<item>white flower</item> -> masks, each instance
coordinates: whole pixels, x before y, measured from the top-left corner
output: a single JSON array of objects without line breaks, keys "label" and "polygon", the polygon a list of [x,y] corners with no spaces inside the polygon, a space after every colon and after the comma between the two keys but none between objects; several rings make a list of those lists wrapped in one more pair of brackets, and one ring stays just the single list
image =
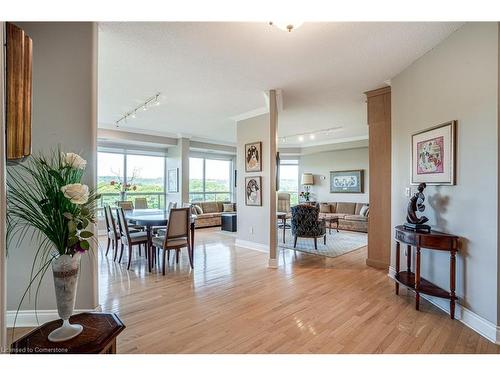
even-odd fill
[{"label": "white flower", "polygon": [[65,166],[68,166],[75,169],[85,169],[86,167],[87,161],[77,154],[75,153],[68,153],[64,154],[63,152],[63,161]]},{"label": "white flower", "polygon": [[65,197],[69,199],[72,203],[80,205],[87,203],[89,196],[89,189],[87,185],[78,183],[74,184],[69,184],[61,187],[61,191]]}]

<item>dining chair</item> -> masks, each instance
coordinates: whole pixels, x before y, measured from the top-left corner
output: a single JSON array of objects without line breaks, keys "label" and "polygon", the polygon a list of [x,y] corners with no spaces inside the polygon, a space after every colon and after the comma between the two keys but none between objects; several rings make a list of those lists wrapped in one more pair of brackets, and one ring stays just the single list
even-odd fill
[{"label": "dining chair", "polygon": [[133,246],[138,245],[139,247],[139,253],[142,244],[145,244],[146,254],[148,253],[148,246],[149,242],[147,232],[143,231],[136,232],[134,233],[129,231],[128,224],[125,218],[124,209],[120,207],[116,209],[120,234],[121,244],[120,256],[118,261],[120,264],[123,254],[125,244],[128,248],[128,261],[127,270],[130,269],[131,262],[132,256],[132,250]]},{"label": "dining chair", "polygon": [[[281,192],[277,193],[277,211],[286,213],[286,219],[290,219],[291,217],[291,194],[289,193],[284,193]],[[285,224],[281,223],[278,224],[278,228],[283,228],[283,225],[285,225],[285,228],[289,229],[291,225],[287,224],[285,219]]]},{"label": "dining chair", "polygon": [[179,253],[181,248],[187,248],[191,268],[193,268],[193,254],[189,235],[190,227],[190,208],[176,208],[170,210],[165,236],[153,237],[153,253],[158,249],[163,250],[163,259],[162,272],[165,276],[166,262],[166,254],[168,254],[168,261],[170,250],[176,250],[176,262],[179,263]]},{"label": "dining chair", "polygon": [[107,256],[110,248],[111,243],[113,245],[114,255],[113,260],[116,260],[117,255],[118,251],[118,241],[120,240],[119,229],[118,229],[113,216],[111,208],[108,204],[104,209],[106,224],[108,242],[107,243],[107,247],[105,255]]},{"label": "dining chair", "polygon": [[132,201],[118,201],[116,205],[124,210],[132,210],[134,209],[134,205]]},{"label": "dining chair", "polygon": [[169,202],[168,207],[167,211],[168,210],[169,212],[172,208],[173,209],[177,208],[177,202],[171,202],[173,201]]},{"label": "dining chair", "polygon": [[136,199],[135,197],[135,209],[148,209],[148,203],[146,198],[137,197]]}]

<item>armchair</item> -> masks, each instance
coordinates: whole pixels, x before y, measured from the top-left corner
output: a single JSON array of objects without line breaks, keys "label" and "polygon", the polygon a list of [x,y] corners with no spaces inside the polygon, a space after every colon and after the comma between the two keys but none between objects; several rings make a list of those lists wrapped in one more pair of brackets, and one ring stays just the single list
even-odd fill
[{"label": "armchair", "polygon": [[292,234],[294,237],[294,249],[296,246],[298,237],[309,238],[313,238],[316,251],[317,249],[317,238],[323,237],[324,243],[326,245],[326,225],[325,220],[319,220],[319,207],[303,204],[291,207],[292,214],[291,227]]}]

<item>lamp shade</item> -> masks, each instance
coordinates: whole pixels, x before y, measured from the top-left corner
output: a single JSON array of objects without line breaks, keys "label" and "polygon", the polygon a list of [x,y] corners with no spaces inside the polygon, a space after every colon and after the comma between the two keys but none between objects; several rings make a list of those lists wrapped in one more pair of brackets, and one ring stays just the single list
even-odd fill
[{"label": "lamp shade", "polygon": [[314,181],[313,174],[311,173],[304,173],[303,172],[301,181],[302,185],[314,185]]}]

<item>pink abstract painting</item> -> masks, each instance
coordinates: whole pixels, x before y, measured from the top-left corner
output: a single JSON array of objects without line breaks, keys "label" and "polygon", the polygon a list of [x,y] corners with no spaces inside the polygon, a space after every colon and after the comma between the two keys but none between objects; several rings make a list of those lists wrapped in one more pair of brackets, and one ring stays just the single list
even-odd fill
[{"label": "pink abstract painting", "polygon": [[436,174],[444,172],[444,136],[438,137],[423,141],[417,143],[417,174]]}]

